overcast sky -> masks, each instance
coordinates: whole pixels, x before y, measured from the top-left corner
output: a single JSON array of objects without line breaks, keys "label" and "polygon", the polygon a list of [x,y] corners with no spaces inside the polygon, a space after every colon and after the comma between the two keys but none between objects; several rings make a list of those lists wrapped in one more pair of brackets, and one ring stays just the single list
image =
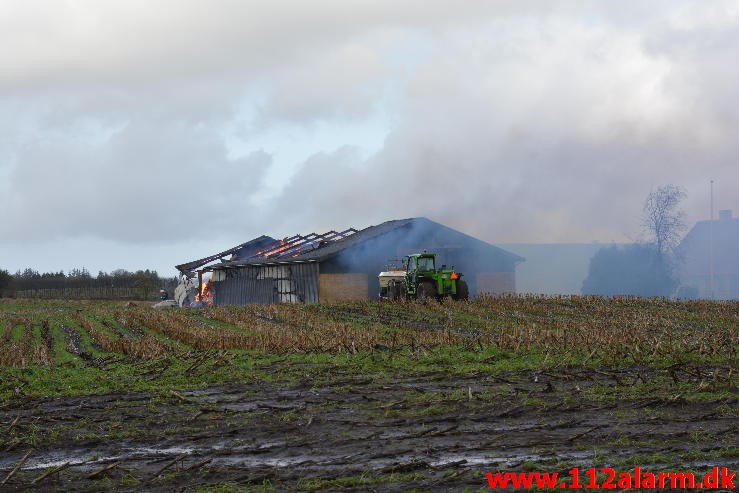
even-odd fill
[{"label": "overcast sky", "polygon": [[686,188],[685,208],[690,222],[709,216],[709,180],[715,180],[716,208],[739,209],[739,2],[735,1],[415,1],[206,1],[2,0],[0,10],[0,268],[54,270],[85,267],[92,271],[149,268],[173,275],[175,264],[219,251],[265,233],[276,237],[375,224],[393,218],[425,216],[490,242],[622,242],[638,239],[642,201],[651,189],[668,182]]}]

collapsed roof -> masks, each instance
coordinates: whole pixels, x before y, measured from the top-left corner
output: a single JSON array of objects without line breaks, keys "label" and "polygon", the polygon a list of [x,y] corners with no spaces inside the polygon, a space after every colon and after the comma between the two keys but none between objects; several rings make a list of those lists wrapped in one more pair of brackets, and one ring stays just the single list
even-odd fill
[{"label": "collapsed roof", "polygon": [[[219,260],[221,264],[242,263],[260,261],[294,260],[306,253],[324,247],[329,244],[346,238],[358,231],[354,227],[340,232],[332,231],[322,234],[311,233],[307,235],[296,235],[279,240],[264,235],[219,253],[207,257],[175,266],[181,273],[187,274],[214,262]],[[213,267],[220,264],[216,264],[208,267]]]},{"label": "collapsed roof", "polygon": [[[360,230],[352,228],[339,232],[332,231],[322,234],[297,235],[279,240],[266,236],[261,236],[255,239],[214,255],[175,266],[184,274],[191,274],[197,269],[209,271],[216,269],[246,265],[303,262],[319,262],[334,256],[347,249],[368,240],[398,229],[418,226],[447,228],[426,218],[421,217],[387,221],[383,223]],[[524,261],[521,257],[460,232],[455,233],[479,243],[514,262]]]}]

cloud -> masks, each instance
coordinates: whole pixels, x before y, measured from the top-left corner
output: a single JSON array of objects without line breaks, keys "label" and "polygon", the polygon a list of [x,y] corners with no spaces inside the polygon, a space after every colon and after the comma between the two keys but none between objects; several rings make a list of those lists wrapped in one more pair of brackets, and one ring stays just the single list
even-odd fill
[{"label": "cloud", "polygon": [[[601,2],[471,1],[461,7],[445,1],[352,2],[132,1],[122,2],[4,1],[0,10],[0,205],[8,214],[0,226],[1,243],[88,236],[123,243],[185,242],[212,231],[229,232],[236,242],[264,233],[277,235],[375,223],[392,218],[424,215],[494,242],[622,240],[637,236],[642,201],[651,188],[669,182],[688,188],[687,206],[691,219],[705,218],[703,194],[709,179],[716,179],[726,201],[739,184],[739,95],[739,70],[734,62],[739,16],[732,2],[664,1],[605,4]],[[387,122],[386,141],[377,149],[339,138],[322,149],[296,150],[294,142],[309,140],[317,125],[336,129],[372,118]],[[266,171],[285,188],[266,199]],[[238,139],[245,150],[234,152],[228,138]],[[281,163],[287,149],[299,158]]]},{"label": "cloud", "polygon": [[318,120],[328,118],[350,119],[364,117],[371,112],[382,96],[383,79],[391,75],[388,68],[378,52],[367,46],[354,44],[340,45],[337,49],[314,54],[299,64],[293,65],[282,70],[276,75],[267,101],[260,111],[266,120],[263,124],[267,125],[273,120],[297,122],[308,125]]},{"label": "cloud", "polygon": [[194,236],[199,225],[208,224],[217,227],[225,211],[238,211],[238,216],[249,217],[248,198],[259,188],[261,179],[271,160],[268,154],[259,151],[238,159],[228,159],[223,142],[198,126],[184,124],[163,126],[154,121],[134,121],[115,132],[108,139],[93,146],[84,141],[75,143],[56,141],[38,144],[25,149],[9,179],[5,209],[10,214],[0,227],[4,238],[25,242],[47,238],[92,235],[124,242],[174,241]]},{"label": "cloud", "polygon": [[83,83],[93,80],[115,83],[151,83],[163,79],[223,76],[260,77],[260,72],[276,66],[283,66],[376,28],[389,25],[407,28],[441,26],[456,22],[465,22],[482,15],[499,15],[513,9],[520,10],[515,1],[489,2],[478,0],[469,2],[464,9],[452,8],[444,1],[423,2],[404,0],[386,4],[326,0],[318,2],[276,1],[272,2],[224,0],[210,2],[171,0],[152,2],[136,0],[103,3],[92,0],[61,2],[54,0],[5,1],[0,8],[0,40],[7,49],[0,51],[0,61],[4,68],[0,83],[6,88],[41,87],[49,82]]},{"label": "cloud", "polygon": [[[718,100],[703,87],[730,88],[739,83],[735,70],[711,74],[711,81],[695,81],[694,68],[721,66],[733,55],[733,36],[720,35],[699,58],[670,57],[655,48],[655,39],[690,36],[689,46],[697,45],[702,31],[711,31],[710,24],[688,34],[671,25],[658,23],[645,30],[616,29],[611,25],[581,23],[580,19],[559,17],[535,23],[519,18],[496,20],[482,30],[451,33],[433,48],[433,56],[419,65],[403,87],[399,123],[392,129],[382,149],[362,162],[345,150],[311,157],[278,202],[291,211],[294,197],[312,197],[301,205],[300,222],[311,216],[325,218],[324,223],[378,222],[386,218],[425,215],[493,241],[589,241],[594,239],[624,241],[638,237],[640,207],[649,190],[665,182],[685,186],[698,197],[685,202],[696,219],[704,216],[698,205],[709,175],[722,177],[729,189],[739,183],[739,172],[728,164],[739,156],[739,120],[725,117],[738,109],[734,93],[725,92],[726,99]],[[701,111],[694,111],[697,99],[705,103]]]}]

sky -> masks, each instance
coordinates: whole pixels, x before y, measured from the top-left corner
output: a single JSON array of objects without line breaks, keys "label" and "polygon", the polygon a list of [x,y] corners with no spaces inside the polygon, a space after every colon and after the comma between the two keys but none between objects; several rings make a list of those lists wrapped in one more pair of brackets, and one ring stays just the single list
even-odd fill
[{"label": "sky", "polygon": [[0,9],[0,269],[54,271],[85,267],[90,271],[152,268],[164,275],[175,275],[174,265],[223,250],[263,234],[279,237],[378,224],[389,219],[424,216],[492,243],[626,242],[640,240],[642,204],[651,189],[673,183],[688,193],[682,204],[690,224],[710,216],[710,180],[714,180],[715,208],[739,210],[739,68],[739,1],[644,1],[394,0],[237,1],[233,0],[3,0]]}]

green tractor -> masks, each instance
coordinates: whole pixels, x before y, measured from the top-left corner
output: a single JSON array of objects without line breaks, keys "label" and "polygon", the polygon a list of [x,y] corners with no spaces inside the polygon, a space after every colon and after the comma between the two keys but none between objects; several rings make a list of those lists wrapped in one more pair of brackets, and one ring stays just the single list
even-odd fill
[{"label": "green tractor", "polygon": [[469,296],[469,291],[467,283],[461,279],[462,275],[454,270],[445,269],[444,265],[437,271],[436,266],[437,255],[433,253],[409,254],[404,261],[404,269],[398,269],[381,272],[378,277],[380,288],[380,298],[393,300],[406,299],[422,299],[435,298],[439,299],[448,296],[456,300],[466,300]]}]

